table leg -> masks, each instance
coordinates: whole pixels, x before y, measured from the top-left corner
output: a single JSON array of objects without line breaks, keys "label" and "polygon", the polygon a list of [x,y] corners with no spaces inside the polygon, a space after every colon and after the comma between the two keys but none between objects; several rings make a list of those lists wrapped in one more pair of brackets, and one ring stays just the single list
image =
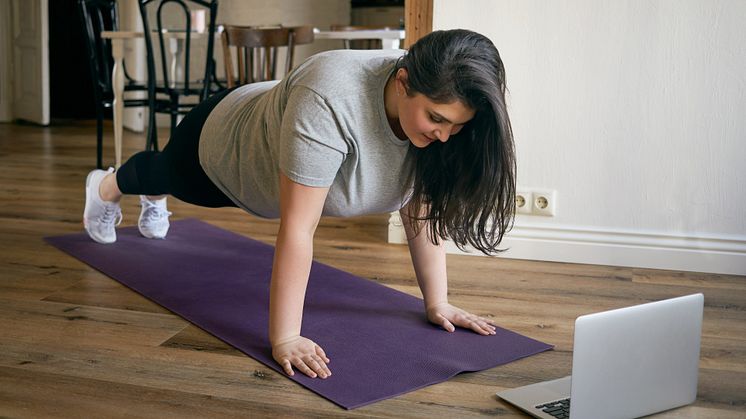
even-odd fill
[{"label": "table leg", "polygon": [[394,211],[389,214],[388,227],[388,243],[407,244],[408,242],[403,226],[401,217],[398,211]]},{"label": "table leg", "polygon": [[[398,212],[391,212],[388,222],[389,227],[388,228],[389,233],[388,238],[388,243],[407,243],[406,237],[402,238],[400,233],[401,229],[401,219]],[[381,39],[382,49],[400,49],[400,39]]]},{"label": "table leg", "polygon": [[124,80],[124,73],[122,68],[124,51],[123,44],[123,39],[111,39],[112,45],[112,55],[114,60],[114,64],[112,73],[113,93],[113,119],[114,131],[115,153],[115,166],[117,169],[121,166],[122,152],[123,118],[123,102]]},{"label": "table leg", "polygon": [[182,61],[181,57],[183,53],[184,49],[183,45],[184,41],[178,38],[169,38],[169,50],[171,55],[170,70],[170,88],[177,88],[178,82],[184,78],[184,70],[181,65]]},{"label": "table leg", "polygon": [[382,45],[382,49],[399,49],[400,47],[400,40],[398,39],[381,39]]}]

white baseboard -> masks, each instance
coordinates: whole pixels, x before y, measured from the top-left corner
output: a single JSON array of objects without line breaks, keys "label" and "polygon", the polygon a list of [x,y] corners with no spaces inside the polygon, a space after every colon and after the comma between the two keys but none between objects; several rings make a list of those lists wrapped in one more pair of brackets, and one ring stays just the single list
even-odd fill
[{"label": "white baseboard", "polygon": [[[725,274],[746,275],[746,237],[735,236],[703,237],[616,230],[607,230],[562,226],[517,225],[505,237],[500,247],[510,249],[499,256],[510,258],[562,262],[609,265]],[[393,212],[389,222],[389,243],[406,243],[406,239],[399,215]],[[453,243],[447,242],[447,253],[459,254],[480,255],[476,252],[461,252]]]}]

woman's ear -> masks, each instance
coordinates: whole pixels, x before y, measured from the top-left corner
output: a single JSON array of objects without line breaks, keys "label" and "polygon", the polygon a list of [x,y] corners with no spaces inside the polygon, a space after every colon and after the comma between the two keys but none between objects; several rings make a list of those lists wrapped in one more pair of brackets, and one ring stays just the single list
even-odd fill
[{"label": "woman's ear", "polygon": [[396,82],[396,89],[398,95],[404,95],[408,93],[408,73],[406,69],[400,68],[397,72],[395,76]]}]

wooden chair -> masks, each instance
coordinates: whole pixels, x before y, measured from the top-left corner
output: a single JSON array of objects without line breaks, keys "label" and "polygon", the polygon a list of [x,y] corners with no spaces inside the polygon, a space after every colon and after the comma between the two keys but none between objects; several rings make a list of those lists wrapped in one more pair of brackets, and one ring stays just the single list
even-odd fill
[{"label": "wooden chair", "polygon": [[294,64],[294,58],[295,46],[300,45],[314,43],[314,27],[309,25],[302,26],[287,27],[290,32],[290,40],[288,50],[288,56],[289,58],[286,62],[285,74],[289,73],[292,69]]},{"label": "wooden chair", "polygon": [[[382,49],[382,44],[380,39],[357,39],[355,40],[344,40],[344,49]],[[352,25],[330,25],[330,31],[348,31],[371,30],[388,30],[393,28],[386,26],[374,26]]]},{"label": "wooden chair", "polygon": [[[97,143],[96,162],[97,168],[102,169],[102,153],[103,121],[105,114],[105,109],[111,109],[113,105],[112,62],[112,50],[111,41],[100,37],[102,31],[118,31],[118,14],[116,0],[78,0],[78,8],[85,37],[87,55],[93,86],[97,125]],[[144,81],[140,82],[133,80],[127,72],[126,66],[123,62],[125,79],[124,93],[136,91],[146,92],[148,88]],[[143,107],[148,106],[148,99],[124,98],[123,107]]]},{"label": "wooden chair", "polygon": [[[294,60],[294,50],[296,45],[313,42],[314,36],[312,26],[258,28],[254,27],[236,26],[225,25],[221,36],[223,49],[227,84],[228,88],[244,84],[268,80],[275,80],[282,77],[277,71],[279,48],[286,48],[286,56],[284,72],[285,76],[293,68]],[[236,66],[234,67],[233,51],[235,51]],[[238,76],[233,72],[238,69]]]}]

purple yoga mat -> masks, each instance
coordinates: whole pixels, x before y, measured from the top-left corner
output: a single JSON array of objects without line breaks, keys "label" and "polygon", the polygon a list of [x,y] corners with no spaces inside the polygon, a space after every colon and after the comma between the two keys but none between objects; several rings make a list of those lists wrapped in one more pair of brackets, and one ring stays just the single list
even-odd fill
[{"label": "purple yoga mat", "polygon": [[[305,305],[302,334],[322,346],[331,360],[332,376],[326,380],[312,379],[297,371],[291,379],[344,408],[352,409],[444,381],[461,372],[483,370],[547,350],[553,347],[499,327],[494,336],[483,336],[462,329],[449,333],[426,321],[421,299],[314,261],[309,281]],[[152,240],[141,237],[135,227],[119,228],[117,242],[109,245],[95,244],[85,233],[45,238],[50,243],[186,319],[285,376],[281,368],[272,358],[268,335],[269,284],[274,248],[265,244],[193,219],[173,221],[167,240]]]}]

